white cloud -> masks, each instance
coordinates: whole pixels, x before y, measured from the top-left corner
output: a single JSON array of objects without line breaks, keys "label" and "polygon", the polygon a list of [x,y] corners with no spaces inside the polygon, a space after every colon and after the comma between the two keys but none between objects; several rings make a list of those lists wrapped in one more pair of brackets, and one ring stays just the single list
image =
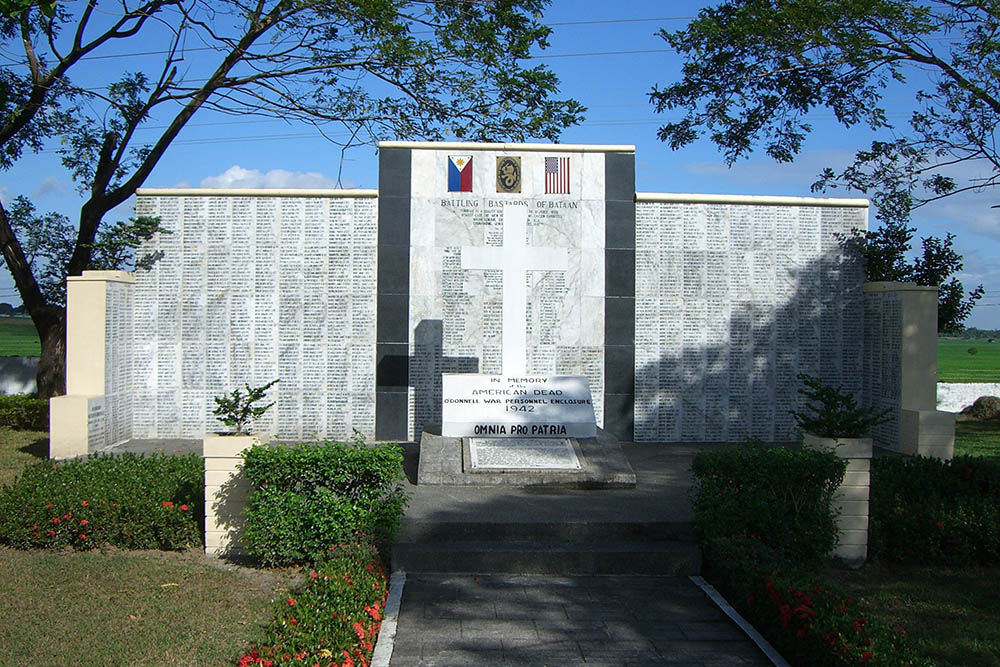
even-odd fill
[{"label": "white cloud", "polygon": [[52,177],[48,177],[41,183],[32,195],[32,199],[38,199],[50,195],[54,195],[59,196],[69,194],[71,190],[68,184],[58,178]]},{"label": "white cloud", "polygon": [[238,165],[234,165],[221,174],[203,179],[199,186],[209,188],[244,188],[277,189],[312,188],[320,189],[337,188],[334,180],[319,172],[293,172],[281,169],[274,169],[264,172],[254,169],[244,169]]}]

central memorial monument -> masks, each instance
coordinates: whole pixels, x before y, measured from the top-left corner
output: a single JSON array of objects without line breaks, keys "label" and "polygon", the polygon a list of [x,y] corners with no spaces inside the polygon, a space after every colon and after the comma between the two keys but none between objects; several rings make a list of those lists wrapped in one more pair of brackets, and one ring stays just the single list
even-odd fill
[{"label": "central memorial monument", "polygon": [[[406,327],[390,332],[385,320],[391,301],[402,307],[403,295],[379,294],[380,393],[377,397],[376,426],[380,436],[421,440],[421,481],[481,483],[488,477],[439,479],[442,465],[461,477],[478,471],[570,471],[586,476],[598,454],[591,452],[604,419],[606,360],[608,176],[623,181],[618,190],[634,192],[634,148],[513,144],[399,144],[381,145],[379,271],[397,271],[404,256],[400,241],[406,237],[407,289],[405,296]],[[634,202],[626,201],[609,217],[634,237]],[[394,381],[389,376],[406,362],[406,377]],[[405,339],[406,357],[393,353]],[[633,358],[629,356],[627,377],[631,377]]]}]

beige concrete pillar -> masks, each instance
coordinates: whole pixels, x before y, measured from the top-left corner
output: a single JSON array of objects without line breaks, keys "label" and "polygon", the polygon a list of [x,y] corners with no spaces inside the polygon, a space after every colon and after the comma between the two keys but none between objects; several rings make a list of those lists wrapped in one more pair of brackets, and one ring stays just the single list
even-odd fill
[{"label": "beige concrete pillar", "polygon": [[203,453],[205,464],[205,550],[207,555],[218,557],[245,557],[247,553],[242,541],[245,524],[244,510],[252,487],[239,468],[242,463],[241,452],[259,442],[258,438],[251,436],[221,435],[206,435],[203,441]]},{"label": "beige concrete pillar", "polygon": [[50,458],[67,458],[81,456],[111,444],[107,420],[106,383],[109,370],[106,358],[108,335],[108,292],[110,283],[135,284],[131,273],[123,271],[84,271],[82,276],[71,276],[67,280],[66,333],[66,395],[50,399]]},{"label": "beige concrete pillar", "polygon": [[838,512],[837,523],[839,534],[838,544],[831,555],[850,567],[857,568],[864,564],[867,558],[869,515],[870,477],[872,450],[872,438],[823,438],[804,432],[804,444],[806,448],[822,451],[832,451],[847,462],[844,480],[833,496],[833,508]]},{"label": "beige concrete pillar", "polygon": [[872,429],[878,446],[902,453],[950,459],[954,452],[954,413],[937,412],[937,307],[938,289],[913,283],[873,282],[864,284],[868,319],[880,318],[878,322],[866,321],[866,327],[878,327],[877,335],[866,334],[866,365],[866,402],[876,408],[890,407],[892,414],[891,423]]}]

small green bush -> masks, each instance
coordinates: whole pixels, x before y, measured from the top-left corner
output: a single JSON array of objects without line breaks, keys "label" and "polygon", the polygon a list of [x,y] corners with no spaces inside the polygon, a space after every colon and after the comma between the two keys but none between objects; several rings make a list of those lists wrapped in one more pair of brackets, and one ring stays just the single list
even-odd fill
[{"label": "small green bush", "polygon": [[28,466],[11,486],[0,488],[0,543],[17,548],[63,548],[88,549],[107,544],[128,549],[182,549],[201,545],[201,522],[204,515],[204,486],[203,459],[193,454],[182,456],[145,456],[129,453],[121,455],[99,454],[58,463],[47,461]]},{"label": "small green bush", "polygon": [[387,579],[379,561],[378,551],[368,539],[329,547],[328,554],[309,571],[304,585],[276,601],[274,619],[266,629],[262,640],[238,660],[239,665],[282,665],[347,664],[364,665],[369,663],[381,624],[388,592]]},{"label": "small green bush", "polygon": [[915,656],[908,646],[905,628],[870,622],[855,601],[841,592],[827,586],[785,558],[783,554],[753,537],[727,537],[710,541],[705,550],[706,575],[732,605],[759,630],[792,665],[829,666],[869,664],[920,667],[931,663]]},{"label": "small green bush", "polygon": [[407,499],[402,484],[402,452],[398,445],[387,443],[368,446],[357,436],[353,443],[324,442],[305,445],[256,445],[244,453],[243,471],[255,488],[246,509],[245,543],[250,554],[264,564],[273,565],[312,561],[323,555],[331,543],[341,541],[358,532],[388,538],[397,528]]},{"label": "small green bush", "polygon": [[950,461],[918,457],[888,457],[874,459],[872,463],[870,507],[870,555],[875,558],[899,562],[963,564],[1000,564],[1000,461],[975,457],[959,456]]},{"label": "small green bush", "polygon": [[827,386],[818,378],[798,373],[797,377],[805,386],[797,392],[806,398],[806,405],[803,411],[790,411],[800,429],[824,438],[859,438],[866,437],[872,427],[889,420],[889,410],[878,411],[857,405],[854,395],[841,389]]},{"label": "small green bush", "polygon": [[838,533],[831,507],[832,495],[843,479],[846,463],[831,452],[767,447],[750,443],[722,450],[700,452],[694,459],[692,470],[697,480],[693,504],[695,528],[702,545],[719,538],[743,535],[756,537],[769,547],[780,550],[789,557],[805,562],[818,562],[835,546]]},{"label": "small green bush", "polygon": [[0,428],[5,428],[17,430],[49,431],[49,404],[47,399],[42,399],[30,395],[16,394],[14,395],[0,395]]}]

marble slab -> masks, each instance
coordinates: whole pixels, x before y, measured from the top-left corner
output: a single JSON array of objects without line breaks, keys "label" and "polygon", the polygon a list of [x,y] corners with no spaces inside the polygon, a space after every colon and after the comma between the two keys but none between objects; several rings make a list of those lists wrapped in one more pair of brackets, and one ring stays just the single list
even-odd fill
[{"label": "marble slab", "polygon": [[582,467],[570,439],[485,438],[471,438],[469,442],[471,460],[473,469],[505,470],[509,469],[566,470],[578,470]]}]

